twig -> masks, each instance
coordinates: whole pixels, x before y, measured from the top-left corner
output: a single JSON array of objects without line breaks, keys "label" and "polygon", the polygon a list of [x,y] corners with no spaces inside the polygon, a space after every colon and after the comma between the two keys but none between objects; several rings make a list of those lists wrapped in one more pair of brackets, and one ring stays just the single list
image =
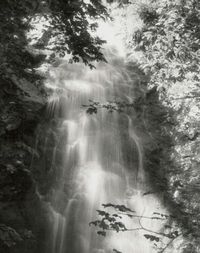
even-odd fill
[{"label": "twig", "polygon": [[141,224],[141,220],[140,218],[139,223],[142,229],[148,232],[156,234],[162,236],[168,237],[168,238],[170,237],[166,234],[161,232],[157,232],[146,228]]},{"label": "twig", "polygon": [[178,238],[181,234],[181,232],[179,235],[175,237],[171,240],[169,242],[159,253],[163,253],[170,245],[170,243],[171,245],[173,241]]}]

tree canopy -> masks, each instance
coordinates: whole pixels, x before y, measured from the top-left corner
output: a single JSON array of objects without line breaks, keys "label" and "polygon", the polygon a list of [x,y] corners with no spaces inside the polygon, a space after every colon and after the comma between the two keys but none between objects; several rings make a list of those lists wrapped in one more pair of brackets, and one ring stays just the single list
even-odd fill
[{"label": "tree canopy", "polygon": [[75,1],[71,0],[66,1],[60,0],[48,1],[46,0],[42,1],[36,0],[32,1],[28,0],[22,0],[18,1],[14,0],[5,0],[0,3],[1,12],[0,17],[0,53],[2,61],[1,60],[0,71],[1,75],[9,77],[11,72],[15,72],[19,76],[28,75],[26,69],[30,69],[39,63],[44,58],[36,58],[28,48],[28,43],[26,34],[31,27],[31,20],[38,15],[45,18],[47,22],[46,30],[49,38],[54,38],[54,43],[53,52],[59,52],[61,56],[67,53],[72,54],[72,62],[82,61],[92,67],[91,61],[95,61],[105,60],[105,59],[101,51],[101,45],[105,42],[93,33],[97,27],[97,19],[107,19],[109,16],[106,8],[103,4],[101,0],[84,1],[80,0]]},{"label": "tree canopy", "polygon": [[200,53],[199,47],[200,37],[200,30],[199,26],[200,20],[200,5],[199,1],[195,0],[190,1],[186,0],[178,0],[174,1],[170,0],[159,1],[155,0],[150,0],[147,5],[142,5],[139,11],[140,16],[144,23],[143,27],[135,32],[133,39],[133,44],[135,45],[135,49],[143,52],[145,57],[142,62],[142,66],[150,76],[150,85],[155,86],[159,89],[165,90],[172,84],[176,82],[181,82],[184,84],[191,83],[196,84],[200,79],[199,73]]}]

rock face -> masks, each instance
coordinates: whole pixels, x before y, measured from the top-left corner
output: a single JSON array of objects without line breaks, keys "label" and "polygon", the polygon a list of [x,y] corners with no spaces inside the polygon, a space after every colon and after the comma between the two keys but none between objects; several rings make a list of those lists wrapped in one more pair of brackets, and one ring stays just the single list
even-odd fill
[{"label": "rock face", "polygon": [[26,253],[41,252],[42,246],[38,246],[42,240],[41,234],[46,226],[45,224],[47,215],[46,207],[42,203],[36,191],[36,186],[33,175],[33,171],[30,170],[31,162],[34,156],[40,156],[34,151],[35,139],[35,131],[36,127],[43,117],[46,102],[44,97],[36,86],[24,79],[20,80],[15,76],[11,74],[10,78],[1,80],[0,103],[0,190],[0,252],[5,253],[10,252],[15,253],[22,252]]}]

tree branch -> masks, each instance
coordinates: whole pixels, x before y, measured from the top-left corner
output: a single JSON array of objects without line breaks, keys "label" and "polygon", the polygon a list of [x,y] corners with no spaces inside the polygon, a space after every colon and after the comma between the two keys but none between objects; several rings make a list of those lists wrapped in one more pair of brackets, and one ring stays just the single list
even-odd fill
[{"label": "tree branch", "polygon": [[178,238],[181,234],[181,233],[176,237],[175,237],[171,240],[169,242],[159,253],[163,253],[173,242],[174,240]]},{"label": "tree branch", "polygon": [[166,220],[166,218],[154,217],[145,216],[139,215],[134,215],[126,213],[118,212],[117,213],[117,214],[124,215],[125,215],[131,218],[139,218],[150,219],[155,220],[153,219],[157,220],[155,219],[162,220]]}]

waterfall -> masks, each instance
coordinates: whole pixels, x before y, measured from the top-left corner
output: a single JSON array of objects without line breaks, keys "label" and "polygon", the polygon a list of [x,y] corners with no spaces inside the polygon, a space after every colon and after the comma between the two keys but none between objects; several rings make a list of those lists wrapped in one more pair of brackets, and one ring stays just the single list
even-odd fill
[{"label": "waterfall", "polygon": [[[114,248],[123,253],[151,253],[156,252],[151,241],[145,240],[144,233],[140,228],[133,231],[116,233],[111,231],[104,237],[97,235],[95,227],[88,226],[90,222],[97,219],[97,209],[103,209],[102,204],[112,203],[126,206],[135,211],[136,216],[151,216],[153,212],[167,212],[155,195],[144,195],[148,188],[143,165],[143,143],[135,120],[137,116],[133,108],[127,107],[120,113],[116,111],[111,112],[105,108],[98,108],[97,113],[87,113],[85,105],[95,102],[105,104],[109,101],[132,103],[138,98],[137,85],[141,77],[131,69],[127,67],[125,50],[122,38],[116,37],[113,31],[118,32],[113,26],[110,27],[106,24],[101,24],[100,36],[115,45],[104,48],[104,54],[108,62],[102,62],[95,64],[96,68],[91,70],[82,63],[70,64],[66,59],[60,60],[60,64],[56,68],[51,66],[46,84],[53,92],[49,98],[47,114],[52,120],[56,128],[56,135],[49,129],[43,138],[44,154],[51,153],[47,157],[48,163],[44,162],[47,173],[54,175],[54,184],[48,197],[43,197],[39,189],[38,194],[41,200],[46,201],[50,214],[51,226],[46,244],[47,248],[45,253],[112,253]],[[134,229],[140,227],[140,223],[150,230],[160,231],[164,225],[158,220],[136,218],[132,219],[126,217],[122,219],[127,228]],[[51,136],[53,136],[53,151],[49,153],[51,142]],[[127,27],[133,26],[132,15]],[[117,26],[121,26],[122,22],[119,18]]]},{"label": "waterfall", "polygon": [[[107,63],[98,63],[92,71],[81,63],[71,65],[64,62],[51,70],[51,76],[47,85],[55,88],[53,93],[49,100],[48,113],[54,115],[54,119],[59,121],[58,128],[61,138],[58,142],[64,143],[62,153],[62,171],[60,172],[57,186],[54,190],[50,206],[52,215],[52,230],[50,234],[48,253],[111,253],[114,248],[124,253],[146,253],[154,252],[153,245],[144,238],[142,231],[138,230],[130,232],[109,232],[105,238],[96,234],[95,228],[88,225],[97,218],[96,209],[102,209],[102,204],[111,203],[125,205],[135,211],[138,216],[142,215],[151,216],[152,212],[162,208],[156,196],[143,196],[145,189],[145,175],[143,167],[143,149],[140,138],[134,126],[134,110],[130,108],[125,109],[122,113],[116,111],[110,112],[104,108],[99,108],[96,114],[88,114],[83,106],[89,104],[91,100],[103,103],[110,101],[124,101],[128,103],[136,97],[135,90],[135,82],[132,78],[126,66],[124,58],[118,56],[116,49],[106,49]],[[137,228],[140,220],[124,218],[127,228]],[[143,222],[147,228],[151,229],[155,227],[157,229],[160,225],[158,221],[144,220]],[[50,170],[54,167],[57,148],[56,144],[51,159]]]}]

